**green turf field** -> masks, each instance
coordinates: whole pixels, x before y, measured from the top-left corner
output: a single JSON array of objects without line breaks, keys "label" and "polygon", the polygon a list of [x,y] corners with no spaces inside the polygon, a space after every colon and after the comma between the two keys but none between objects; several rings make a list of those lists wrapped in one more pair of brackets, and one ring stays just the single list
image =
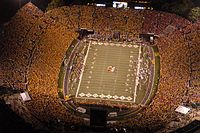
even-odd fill
[{"label": "green turf field", "polygon": [[[138,88],[138,79],[136,78],[139,73],[140,66],[141,52],[141,46],[131,43],[120,43],[118,42],[114,43],[90,41],[88,44],[87,52],[85,57],[83,70],[81,74],[76,93],[76,97],[82,98],[93,99],[101,99],[118,101],[125,102],[135,102],[137,98]],[[108,69],[109,65],[115,68],[113,72],[110,72]]]}]

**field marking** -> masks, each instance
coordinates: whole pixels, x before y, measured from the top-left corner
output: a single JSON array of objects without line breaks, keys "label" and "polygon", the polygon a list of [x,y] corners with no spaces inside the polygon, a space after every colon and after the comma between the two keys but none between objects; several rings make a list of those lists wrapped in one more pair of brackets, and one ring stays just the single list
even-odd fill
[{"label": "field marking", "polygon": [[[122,59],[118,58],[118,61],[116,67],[117,67],[117,71],[115,76],[115,80],[114,78],[115,82],[113,86],[115,87],[113,89],[115,90],[113,90],[115,94],[116,92],[116,86],[118,78],[116,77],[118,77],[120,65],[119,65],[121,60]],[[119,56],[120,58],[121,54],[121,50],[122,51],[120,47],[120,52]]]},{"label": "field marking", "polygon": [[139,79],[139,75],[140,65],[141,51],[141,46],[140,44],[139,51],[138,61],[137,68],[136,79],[135,83],[134,94],[134,103],[135,103],[137,95],[137,87],[139,83],[138,81]]},{"label": "field marking", "polygon": [[100,100],[98,99],[106,101],[112,101],[116,102],[117,101],[124,102],[133,103],[133,101],[123,100],[119,100],[115,99],[117,100],[113,99],[107,99],[99,98],[85,97],[78,97],[80,96],[76,97],[76,98],[83,99],[87,99]]},{"label": "field marking", "polygon": [[[83,70],[80,75],[80,78],[76,92],[76,95],[74,96],[79,97],[80,89],[82,89],[83,85],[81,88],[81,84],[82,86],[84,81],[85,82],[84,78],[84,74],[83,73],[85,69],[86,68],[82,68]],[[92,44],[93,46],[93,42],[95,41],[90,41],[87,49],[86,55],[84,61],[85,63],[83,64],[87,64],[86,60],[88,61],[90,58],[89,51]],[[104,68],[107,64],[107,60],[106,60],[103,58],[109,58],[109,56],[105,54],[109,54],[110,56],[109,52],[107,52],[104,51],[104,54],[107,56],[102,58],[105,60],[102,60],[105,62],[101,63],[102,68],[103,66]],[[103,80],[104,79],[102,79],[105,72],[100,70],[99,69],[99,73],[101,73],[100,81],[100,85],[102,85]],[[118,90],[116,90],[116,84],[118,83],[114,83],[113,90],[110,90],[109,89],[109,94],[113,93],[114,91],[114,95]],[[140,50],[139,49],[138,47],[140,46],[138,46],[136,51],[134,50],[135,51],[134,54],[135,52],[134,56],[137,61],[137,57],[139,56],[138,53],[142,53],[138,51]],[[103,94],[103,92],[108,91],[107,89],[104,89],[103,85],[102,88],[103,89],[99,89],[101,93],[102,92]],[[119,79],[117,78],[119,73],[116,73],[118,74],[113,77],[115,77],[114,80],[115,78],[118,82]],[[105,46],[107,45],[99,45],[101,46],[107,49],[104,49],[107,51],[107,50],[109,51]],[[130,95],[127,96],[131,96],[132,100],[133,103],[134,96],[133,98],[133,93],[132,96]],[[118,47],[119,50],[120,48],[120,53],[123,48]],[[134,88],[134,84],[130,86],[132,86],[132,90]],[[91,54],[92,56],[93,58],[93,54]],[[136,66],[137,68],[138,63]],[[115,52],[115,51],[116,50],[112,51]],[[121,60],[120,57],[119,59]],[[118,62],[117,64],[119,65]],[[137,53],[137,56],[136,54]],[[95,77],[94,78],[95,80]]]},{"label": "field marking", "polygon": [[[100,89],[103,91],[104,91],[104,85],[102,85],[104,74],[105,76],[104,71],[106,70],[104,70],[107,64],[107,60],[105,59],[103,61],[103,66],[101,72],[100,85]],[[105,53],[105,58],[108,58],[107,57],[107,53],[108,55],[107,50],[106,48]],[[101,87],[102,87],[102,88],[101,89]],[[102,92],[102,93],[103,93],[103,92]]]},{"label": "field marking", "polygon": [[80,87],[83,75],[83,74],[85,67],[86,62],[90,48],[91,42],[90,40],[88,47],[86,55],[84,59],[83,66],[81,72],[80,78],[77,90],[75,97],[77,97]]}]

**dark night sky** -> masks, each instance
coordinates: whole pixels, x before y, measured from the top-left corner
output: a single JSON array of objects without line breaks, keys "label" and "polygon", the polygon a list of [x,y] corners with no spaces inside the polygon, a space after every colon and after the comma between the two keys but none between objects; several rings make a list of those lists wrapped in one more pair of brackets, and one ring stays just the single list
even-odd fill
[{"label": "dark night sky", "polygon": [[19,9],[20,5],[22,6],[30,1],[39,7],[40,9],[45,10],[45,7],[46,9],[48,2],[51,0],[0,0],[0,23],[8,21],[17,11]]}]

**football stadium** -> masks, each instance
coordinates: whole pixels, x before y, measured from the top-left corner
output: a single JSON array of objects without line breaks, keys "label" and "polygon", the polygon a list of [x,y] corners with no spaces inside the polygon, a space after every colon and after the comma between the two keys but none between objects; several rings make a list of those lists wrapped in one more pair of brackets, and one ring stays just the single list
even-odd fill
[{"label": "football stadium", "polygon": [[[61,67],[59,81],[59,90],[60,98],[64,100],[64,104],[68,107],[75,111],[86,113],[85,109],[74,104],[79,102],[81,105],[90,104],[109,106],[113,106],[126,109],[131,108],[129,111],[133,112],[133,108],[137,109],[141,109],[141,107],[149,104],[155,93],[157,88],[159,72],[159,54],[156,47],[144,42],[138,38],[134,40],[121,41],[117,40],[109,40],[110,37],[106,38],[106,36],[95,35],[89,36],[81,40],[73,40],[66,53],[63,63]],[[109,108],[107,113],[114,113],[112,108],[109,112]],[[116,116],[120,116],[119,114],[125,110],[119,112]],[[121,118],[127,118],[121,114]],[[130,117],[131,113],[128,113]]]},{"label": "football stadium", "polygon": [[[11,19],[0,27],[0,97],[2,107],[10,111],[2,111],[3,129],[10,131],[7,124],[11,125],[18,119],[10,115],[6,116],[6,112],[12,112],[25,122],[24,127],[31,127],[34,131],[39,133],[58,132],[86,133],[90,132],[127,133],[139,132],[144,133],[161,133],[176,132],[181,133],[198,132],[200,116],[199,106],[200,100],[200,59],[200,23],[199,19],[192,21],[173,13],[154,10],[150,0],[114,2],[112,6],[107,6],[108,3],[79,3],[75,0],[73,4],[68,4],[43,11],[31,2],[24,4]],[[135,8],[128,7],[134,5]]]}]

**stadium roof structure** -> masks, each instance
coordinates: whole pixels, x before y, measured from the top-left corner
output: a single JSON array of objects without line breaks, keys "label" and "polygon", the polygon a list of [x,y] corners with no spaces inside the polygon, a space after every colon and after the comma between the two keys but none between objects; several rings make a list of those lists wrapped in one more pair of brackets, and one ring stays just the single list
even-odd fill
[{"label": "stadium roof structure", "polygon": [[[120,8],[124,8],[131,7],[129,8],[139,7],[144,7],[140,9],[151,9],[152,9],[151,0],[124,0],[120,1],[116,0],[100,0],[102,1],[94,0],[83,1],[77,0],[73,0],[75,1],[68,1],[67,4],[70,5],[91,5],[111,7]],[[139,9],[141,8],[137,8]]]},{"label": "stadium roof structure", "polygon": [[[64,122],[70,122],[78,124],[84,123],[83,118],[72,114],[60,101],[58,92],[59,84],[59,78],[60,68],[66,55],[66,51],[70,49],[70,45],[78,36],[75,30],[82,27],[92,29],[97,33],[104,35],[110,35],[115,31],[120,31],[123,37],[127,35],[131,38],[138,38],[140,33],[152,33],[161,36],[154,41],[159,51],[155,54],[160,56],[160,77],[158,86],[158,90],[152,102],[132,118],[120,121],[120,125],[127,126],[131,126],[148,127],[155,130],[165,126],[170,121],[180,117],[174,110],[185,101],[194,102],[199,102],[200,81],[199,60],[199,39],[200,27],[199,23],[193,23],[177,15],[168,13],[148,10],[117,10],[113,8],[107,8],[88,6],[67,6],[54,9],[44,13],[32,4],[30,3],[21,8],[8,24],[5,25],[0,35],[1,40],[0,45],[0,86],[28,91],[32,99],[31,101],[24,103],[33,116],[38,118],[40,121],[47,122],[58,119]],[[34,124],[38,123],[27,118],[27,121]],[[173,30],[165,30],[170,26]]]},{"label": "stadium roof structure", "polygon": [[[110,2],[114,1],[121,2],[129,2],[142,3],[149,3],[152,1],[150,0],[103,0],[100,2]],[[101,1],[96,0],[88,0],[88,2],[92,2],[97,3]],[[81,2],[78,0],[77,0],[77,1]]]}]

